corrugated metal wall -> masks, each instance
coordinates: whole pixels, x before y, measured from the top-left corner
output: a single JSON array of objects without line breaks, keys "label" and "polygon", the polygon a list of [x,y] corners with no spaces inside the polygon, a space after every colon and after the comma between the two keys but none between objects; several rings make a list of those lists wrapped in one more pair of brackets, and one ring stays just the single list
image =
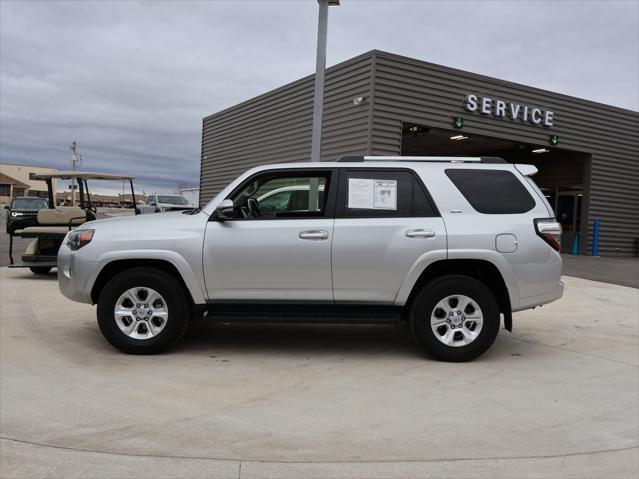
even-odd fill
[{"label": "corrugated metal wall", "polygon": [[[634,242],[639,236],[639,113],[562,95],[391,54],[375,51],[374,56],[372,154],[399,154],[401,150],[401,121],[453,130],[452,123],[455,116],[460,115],[465,119],[463,133],[477,134],[547,146],[551,132],[560,136],[559,148],[592,154],[591,166],[589,220],[581,231],[590,239],[593,218],[601,218],[600,255],[634,255]],[[468,112],[464,109],[465,99],[469,93],[542,107],[554,111],[554,128],[548,129],[505,119],[498,119]],[[588,191],[584,191],[586,203]]]},{"label": "corrugated metal wall", "polygon": [[[584,217],[590,220],[582,225],[582,235],[590,240],[582,248],[589,253],[593,218],[601,218],[601,234],[600,255],[630,255],[634,253],[634,243],[639,234],[639,113],[587,101],[379,51],[373,51],[327,69],[322,146],[322,161],[329,161],[346,154],[401,154],[402,122],[410,122],[431,127],[452,129],[453,118],[460,114],[465,120],[463,132],[547,146],[550,133],[560,136],[559,148],[584,153],[583,158],[591,158],[584,167]],[[205,118],[203,125],[200,203],[205,202],[243,171],[255,165],[291,161],[308,161],[310,154],[313,89],[313,74],[300,80]],[[554,127],[550,130],[528,124],[469,113],[463,108],[468,93],[537,106],[554,111]],[[367,101],[357,107],[351,101],[357,96],[365,96]]]},{"label": "corrugated metal wall", "polygon": [[[203,122],[200,204],[204,204],[231,181],[249,168],[257,165],[295,161],[308,161],[310,157],[314,77],[312,75],[208,117]],[[352,99],[361,96],[370,97],[372,56],[365,54],[330,68],[326,71],[322,151],[322,161],[331,161],[340,155],[352,153],[364,153],[367,148],[370,105],[367,101],[360,105],[354,105]]]}]

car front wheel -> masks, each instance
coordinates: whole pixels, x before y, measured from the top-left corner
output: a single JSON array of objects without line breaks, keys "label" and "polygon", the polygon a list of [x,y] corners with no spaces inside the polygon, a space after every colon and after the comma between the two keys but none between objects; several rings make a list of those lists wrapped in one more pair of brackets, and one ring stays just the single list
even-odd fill
[{"label": "car front wheel", "polygon": [[455,362],[469,361],[483,354],[494,342],[499,331],[500,315],[497,301],[489,289],[479,281],[463,275],[448,275],[436,279],[425,286],[414,301],[410,313],[411,328],[417,341],[430,355],[439,360]]},{"label": "car front wheel", "polygon": [[121,351],[132,354],[153,354],[161,352],[178,342],[185,333],[191,313],[191,306],[183,287],[174,277],[164,271],[151,268],[136,268],[122,272],[115,276],[106,284],[99,297],[97,307],[97,318],[100,329],[107,341]]}]

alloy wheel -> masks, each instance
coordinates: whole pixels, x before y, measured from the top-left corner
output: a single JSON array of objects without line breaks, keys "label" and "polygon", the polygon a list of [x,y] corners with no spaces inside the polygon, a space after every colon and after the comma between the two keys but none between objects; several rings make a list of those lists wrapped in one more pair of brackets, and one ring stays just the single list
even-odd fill
[{"label": "alloy wheel", "polygon": [[124,334],[133,339],[143,340],[152,338],[158,335],[165,327],[168,319],[168,307],[164,298],[156,291],[147,287],[135,287],[127,290],[120,296],[116,302],[114,310],[114,318],[117,325]]},{"label": "alloy wheel", "polygon": [[437,303],[431,314],[430,320],[431,328],[436,338],[442,343],[448,346],[455,347],[465,346],[476,340],[482,330],[483,324],[483,315],[481,309],[475,300],[465,295],[452,295],[446,297]]}]

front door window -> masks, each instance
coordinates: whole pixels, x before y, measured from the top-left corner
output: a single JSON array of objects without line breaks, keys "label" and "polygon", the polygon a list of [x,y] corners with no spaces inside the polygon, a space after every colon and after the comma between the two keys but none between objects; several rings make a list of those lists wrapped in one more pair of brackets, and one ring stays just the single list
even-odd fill
[{"label": "front door window", "polygon": [[284,173],[270,173],[259,176],[252,180],[239,191],[233,194],[231,198],[234,202],[236,217],[242,219],[268,219],[291,218],[321,217],[325,215],[326,200],[324,193],[327,188],[328,174],[304,173]]}]

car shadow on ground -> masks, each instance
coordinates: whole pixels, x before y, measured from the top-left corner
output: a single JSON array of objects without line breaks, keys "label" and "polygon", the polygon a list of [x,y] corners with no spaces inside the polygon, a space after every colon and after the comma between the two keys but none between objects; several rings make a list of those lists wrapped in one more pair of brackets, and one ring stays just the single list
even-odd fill
[{"label": "car shadow on ground", "polygon": [[373,355],[378,354],[392,356],[416,357],[424,355],[414,341],[407,325],[308,324],[218,323],[211,321],[205,321],[189,330],[183,339],[172,351],[183,353],[229,353],[252,354],[267,353],[288,354],[301,357],[309,354],[334,355]]}]

